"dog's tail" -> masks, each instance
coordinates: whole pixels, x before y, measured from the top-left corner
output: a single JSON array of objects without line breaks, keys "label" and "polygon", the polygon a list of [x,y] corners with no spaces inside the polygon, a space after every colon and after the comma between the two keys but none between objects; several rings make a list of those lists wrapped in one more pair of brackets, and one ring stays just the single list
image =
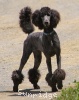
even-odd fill
[{"label": "dog's tail", "polygon": [[24,33],[29,34],[34,31],[34,27],[32,23],[32,12],[30,7],[27,7],[23,8],[20,12],[20,14],[19,19],[20,19],[19,23],[21,28],[22,28],[23,32],[26,32]]}]

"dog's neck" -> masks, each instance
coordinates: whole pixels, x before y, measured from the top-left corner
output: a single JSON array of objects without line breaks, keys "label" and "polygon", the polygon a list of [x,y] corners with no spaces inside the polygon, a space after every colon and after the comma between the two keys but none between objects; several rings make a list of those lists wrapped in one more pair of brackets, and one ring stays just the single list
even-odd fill
[{"label": "dog's neck", "polygon": [[44,28],[44,31],[45,35],[51,35],[52,31],[53,33],[53,28],[47,27],[49,28]]},{"label": "dog's neck", "polygon": [[52,29],[50,28],[46,29],[48,28],[44,28],[43,37],[43,41],[45,41],[45,44],[47,40],[47,43],[51,44],[52,38],[55,32],[53,28]]}]

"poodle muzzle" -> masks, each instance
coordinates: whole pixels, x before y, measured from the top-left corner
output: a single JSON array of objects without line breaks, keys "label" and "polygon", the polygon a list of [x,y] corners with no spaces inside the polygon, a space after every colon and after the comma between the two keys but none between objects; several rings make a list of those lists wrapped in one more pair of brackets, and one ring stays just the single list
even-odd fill
[{"label": "poodle muzzle", "polygon": [[46,15],[43,17],[42,18],[42,19],[44,27],[49,27],[50,25],[50,16]]}]

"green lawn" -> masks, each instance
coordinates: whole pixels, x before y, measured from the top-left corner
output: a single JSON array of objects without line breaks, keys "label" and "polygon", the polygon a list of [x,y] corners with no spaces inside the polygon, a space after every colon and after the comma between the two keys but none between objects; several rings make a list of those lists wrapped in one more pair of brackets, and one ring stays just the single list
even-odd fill
[{"label": "green lawn", "polygon": [[77,82],[75,87],[70,87],[66,89],[62,90],[61,94],[58,98],[57,96],[57,100],[79,100],[79,82],[78,84]]}]

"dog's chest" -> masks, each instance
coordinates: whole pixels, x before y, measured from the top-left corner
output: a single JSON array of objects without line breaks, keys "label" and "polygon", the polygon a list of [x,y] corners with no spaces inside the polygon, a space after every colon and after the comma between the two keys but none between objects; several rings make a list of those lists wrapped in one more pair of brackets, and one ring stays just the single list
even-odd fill
[{"label": "dog's chest", "polygon": [[48,39],[42,36],[44,35],[42,33],[39,35],[40,36],[35,38],[33,43],[34,45],[33,46],[33,50],[39,50],[45,54],[46,55],[48,55],[53,56],[55,53],[55,48],[53,44],[52,40]]},{"label": "dog's chest", "polygon": [[34,42],[34,47],[35,49],[40,51],[43,52],[43,48],[42,41],[42,35],[41,35],[35,39]]},{"label": "dog's chest", "polygon": [[50,41],[45,41],[43,45],[44,54],[47,55],[53,56],[55,54],[55,50],[52,40]]}]

